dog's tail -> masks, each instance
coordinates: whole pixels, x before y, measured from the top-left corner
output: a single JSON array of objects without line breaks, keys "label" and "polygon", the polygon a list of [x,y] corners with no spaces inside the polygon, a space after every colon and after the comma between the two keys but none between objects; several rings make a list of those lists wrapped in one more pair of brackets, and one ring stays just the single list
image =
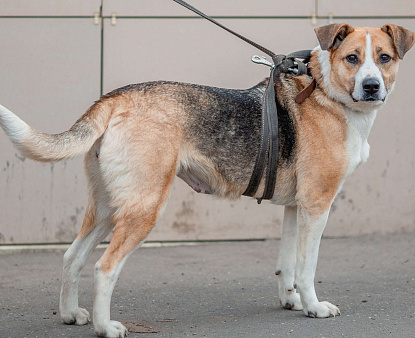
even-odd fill
[{"label": "dog's tail", "polygon": [[12,142],[22,155],[34,160],[42,162],[46,162],[59,161],[63,159],[70,158],[80,155],[88,151],[99,137],[105,132],[111,116],[112,108],[103,100],[99,100],[87,110],[87,111],[69,130],[59,134],[46,134],[33,129],[17,116],[6,108],[0,105],[0,124]]}]

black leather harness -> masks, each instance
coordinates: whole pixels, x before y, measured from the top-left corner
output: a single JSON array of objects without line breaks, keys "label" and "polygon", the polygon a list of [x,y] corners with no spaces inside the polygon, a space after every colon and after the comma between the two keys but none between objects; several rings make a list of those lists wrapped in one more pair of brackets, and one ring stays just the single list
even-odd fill
[{"label": "black leather harness", "polygon": [[[266,48],[231,30],[187,3],[181,0],[172,0],[210,21],[223,29],[245,41],[268,55],[272,58],[273,63],[267,62],[265,58],[256,56],[251,59],[255,62],[264,64],[271,67],[270,77],[263,97],[262,112],[262,119],[261,142],[259,151],[257,155],[252,175],[248,186],[243,195],[252,197],[256,194],[266,167],[265,184],[265,188],[262,197],[257,198],[259,205],[263,199],[272,199],[274,192],[276,182],[277,170],[279,160],[278,117],[275,92],[275,81],[280,73],[289,73],[296,75],[309,74],[307,65],[311,56],[311,50],[303,50],[292,53],[286,56],[276,54]],[[313,80],[310,85],[298,94],[296,98],[296,103],[302,103],[309,96],[310,96],[316,85],[315,80]]]}]

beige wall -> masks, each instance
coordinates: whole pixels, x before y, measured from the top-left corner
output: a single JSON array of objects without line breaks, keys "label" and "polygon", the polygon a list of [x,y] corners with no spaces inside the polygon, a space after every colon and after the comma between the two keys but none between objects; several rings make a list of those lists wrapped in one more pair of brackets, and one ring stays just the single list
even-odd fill
[{"label": "beige wall", "polygon": [[[161,79],[190,82],[234,88],[247,88],[267,76],[267,68],[250,63],[250,57],[258,51],[202,19],[192,19],[193,15],[170,0],[103,0],[103,26],[94,23],[94,13],[100,10],[100,1],[9,0],[0,2],[0,44],[2,51],[0,62],[0,103],[11,109],[37,129],[49,132],[64,131],[100,96],[101,80],[104,92],[126,84]],[[335,202],[325,235],[336,236],[415,231],[415,118],[412,101],[415,51],[410,51],[402,63],[396,89],[386,107],[379,114],[370,137],[371,155],[368,163],[358,169],[345,185]],[[86,192],[82,169],[82,158],[55,164],[39,164],[19,157],[4,134],[0,132],[0,243],[70,242],[79,231],[86,203]],[[318,43],[313,33],[312,12],[316,12],[318,25],[327,24],[330,20],[364,26],[396,23],[415,31],[415,6],[412,0],[389,1],[385,0],[356,1],[318,0],[318,8],[314,0],[292,1],[263,0],[260,7],[257,1],[216,1],[188,0],[206,13],[224,17],[220,21],[280,54],[313,47]],[[197,194],[177,179],[166,213],[149,238],[153,240],[175,240],[276,237],[280,235],[283,208],[264,203],[258,206],[254,200],[243,198],[236,202],[217,200],[209,196]],[[115,25],[110,22],[113,13],[116,17]],[[104,41],[101,47],[101,27]],[[394,19],[382,18],[389,15]]]}]

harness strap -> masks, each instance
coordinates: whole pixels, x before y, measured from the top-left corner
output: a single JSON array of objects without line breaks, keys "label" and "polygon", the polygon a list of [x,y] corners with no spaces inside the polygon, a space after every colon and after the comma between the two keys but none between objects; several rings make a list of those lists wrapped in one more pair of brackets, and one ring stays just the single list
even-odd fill
[{"label": "harness strap", "polygon": [[316,81],[314,78],[311,83],[298,94],[295,99],[296,103],[300,104],[304,102],[312,93],[316,87]]},{"label": "harness strap", "polygon": [[[271,70],[270,78],[263,96],[262,111],[262,117],[261,140],[259,152],[258,152],[253,170],[250,181],[243,195],[253,197],[255,194],[261,181],[267,160],[267,154],[268,156],[268,162],[269,160],[269,154],[273,153],[268,151],[271,147],[270,142],[270,120],[269,115],[275,115],[276,119],[278,114],[270,114],[270,110],[273,110],[272,104],[276,105],[275,104],[275,99],[274,78],[275,66]],[[268,166],[268,173],[270,169]],[[278,143],[278,137],[277,140]]]},{"label": "harness strap", "polygon": [[274,194],[279,156],[278,131],[278,117],[276,103],[275,90],[275,86],[274,81],[276,73],[280,70],[276,67],[271,70],[271,72],[268,86],[269,90],[265,93],[264,98],[267,116],[268,124],[270,125],[270,129],[268,153],[268,163],[265,184],[265,189],[262,196],[258,201],[259,205],[263,199],[271,199]]},{"label": "harness strap", "polygon": [[[256,193],[263,175],[266,164],[268,164],[265,179],[265,188],[262,197],[257,199],[259,205],[263,199],[272,199],[274,194],[279,156],[278,119],[275,91],[275,78],[281,73],[307,74],[308,69],[306,65],[311,57],[311,50],[301,50],[290,54],[286,56],[278,54],[274,60],[274,66],[272,67],[267,87],[264,93],[262,111],[261,145],[256,160],[249,184],[243,195],[253,197]],[[312,83],[297,95],[296,100],[302,100],[301,103],[311,94],[315,87],[315,82],[313,79]],[[304,59],[302,62],[296,59]]]}]

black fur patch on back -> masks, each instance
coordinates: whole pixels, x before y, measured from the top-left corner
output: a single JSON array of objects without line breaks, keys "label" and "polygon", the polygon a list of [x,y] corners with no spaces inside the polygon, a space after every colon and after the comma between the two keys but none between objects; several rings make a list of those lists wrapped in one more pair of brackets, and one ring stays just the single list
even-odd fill
[{"label": "black fur patch on back", "polygon": [[246,90],[233,90],[210,87],[193,87],[193,90],[187,92],[187,106],[193,109],[189,112],[190,122],[188,130],[192,139],[197,145],[200,152],[210,158],[216,166],[218,171],[227,179],[233,181],[245,182],[249,178],[257,152],[259,148],[261,121],[261,105],[260,94]]},{"label": "black fur patch on back", "polygon": [[294,153],[296,141],[296,134],[294,122],[292,117],[286,108],[282,105],[278,99],[276,101],[278,116],[278,121],[279,143],[280,147],[279,151],[280,155],[280,159],[284,161],[290,161],[294,157]]},{"label": "black fur patch on back", "polygon": [[[234,180],[246,183],[249,181],[260,146],[262,117],[263,93],[267,82],[263,82],[254,87],[246,90],[234,90],[192,85],[193,90],[187,92],[187,105],[196,108],[198,112],[192,111],[190,114],[192,122],[189,129],[192,134],[191,138],[196,142],[200,151],[211,159],[216,165],[218,170],[227,179]],[[291,115],[284,105],[277,100],[279,140],[279,166],[293,159],[296,141],[295,128]]]}]

